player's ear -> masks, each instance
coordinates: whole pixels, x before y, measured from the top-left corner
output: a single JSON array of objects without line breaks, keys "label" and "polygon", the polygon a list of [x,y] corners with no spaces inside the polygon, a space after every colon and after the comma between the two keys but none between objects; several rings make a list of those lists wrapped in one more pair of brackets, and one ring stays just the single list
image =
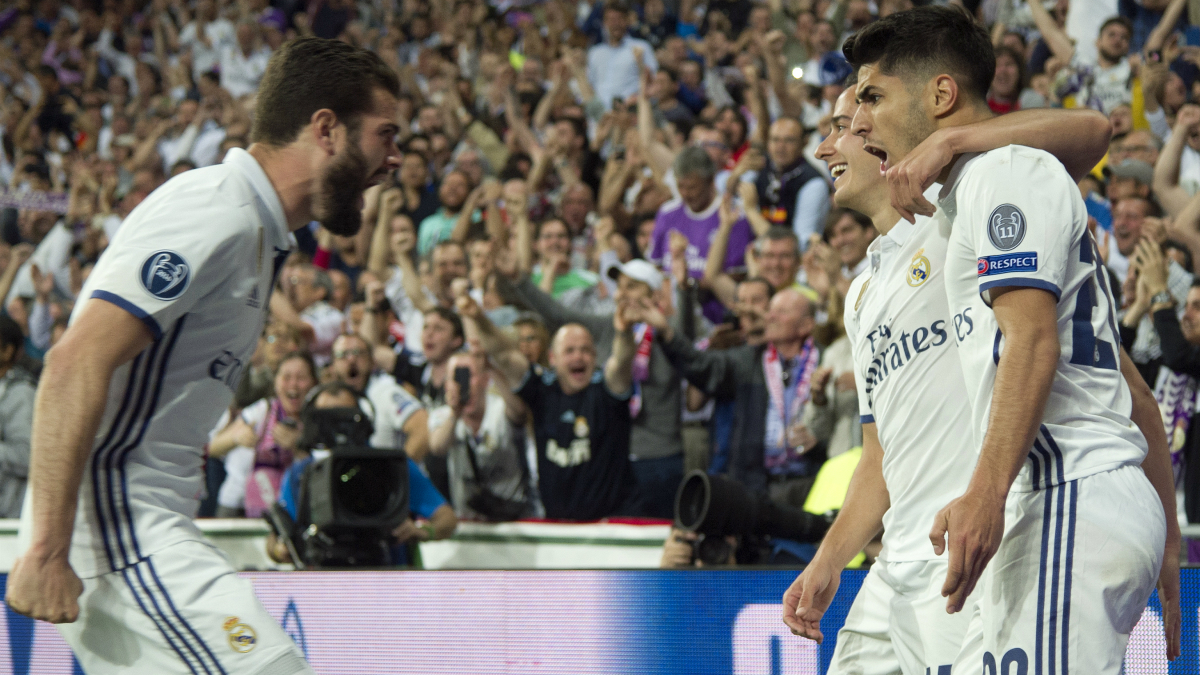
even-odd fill
[{"label": "player's ear", "polygon": [[314,112],[310,119],[310,126],[312,130],[314,141],[329,154],[335,154],[334,131],[338,125],[337,115],[331,110],[327,108],[323,108]]},{"label": "player's ear", "polygon": [[961,93],[958,84],[953,77],[947,74],[942,74],[934,78],[927,89],[928,103],[935,118],[942,118],[955,110]]}]

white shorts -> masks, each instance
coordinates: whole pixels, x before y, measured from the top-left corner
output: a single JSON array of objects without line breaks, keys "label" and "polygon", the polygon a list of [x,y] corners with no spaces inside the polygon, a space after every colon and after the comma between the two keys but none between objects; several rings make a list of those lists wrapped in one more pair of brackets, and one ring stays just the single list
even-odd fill
[{"label": "white shorts", "polygon": [[877,561],[868,573],[839,634],[828,674],[849,675],[949,675],[952,664],[973,661],[978,664],[980,656],[978,640],[967,642],[977,592],[968,599],[963,611],[952,615],[945,612],[946,600],[940,595],[948,566],[944,557],[927,561],[897,562]]},{"label": "white shorts", "polygon": [[1045,490],[1009,493],[1006,508],[1006,531],[1000,548],[983,575],[979,606],[984,675],[1040,673],[1103,675],[1121,673],[1129,635],[1141,616],[1159,575],[1165,539],[1165,519],[1161,501],[1140,467],[1128,466],[1074,480]]},{"label": "white shorts", "polygon": [[288,675],[313,673],[299,649],[257,600],[250,583],[238,576],[223,553],[204,541],[187,541],[167,547],[131,567],[84,580],[78,621],[57,626],[84,670],[90,675],[117,673]]}]

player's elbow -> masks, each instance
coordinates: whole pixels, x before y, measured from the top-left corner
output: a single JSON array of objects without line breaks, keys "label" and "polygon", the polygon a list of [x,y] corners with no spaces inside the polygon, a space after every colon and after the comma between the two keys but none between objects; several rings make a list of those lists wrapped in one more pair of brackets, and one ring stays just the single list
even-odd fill
[{"label": "player's elbow", "polygon": [[1103,113],[1090,109],[1083,109],[1078,114],[1081,131],[1078,138],[1087,139],[1087,143],[1083,146],[1079,164],[1072,173],[1073,177],[1077,180],[1081,178],[1100,162],[1108,151],[1112,133],[1111,123]]}]

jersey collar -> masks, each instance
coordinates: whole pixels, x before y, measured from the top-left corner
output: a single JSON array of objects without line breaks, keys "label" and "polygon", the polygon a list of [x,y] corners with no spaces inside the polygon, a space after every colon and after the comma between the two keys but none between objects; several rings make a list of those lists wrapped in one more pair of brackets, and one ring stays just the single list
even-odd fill
[{"label": "jersey collar", "polygon": [[250,183],[270,215],[278,241],[285,242],[289,240],[289,233],[286,223],[286,218],[278,195],[265,172],[256,159],[243,149],[237,148],[231,148],[226,155],[223,163],[236,168]]}]

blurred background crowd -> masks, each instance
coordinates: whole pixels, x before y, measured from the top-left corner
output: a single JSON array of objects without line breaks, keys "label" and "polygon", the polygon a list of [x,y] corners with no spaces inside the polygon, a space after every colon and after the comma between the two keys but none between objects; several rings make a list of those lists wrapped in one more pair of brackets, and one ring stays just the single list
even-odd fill
[{"label": "blurred background crowd", "polygon": [[[841,320],[846,289],[864,266],[875,231],[867,217],[831,205],[829,170],[814,154],[850,69],[838,51],[845,37],[882,16],[913,7],[913,0],[405,0],[16,0],[0,10],[0,433],[0,517],[17,517],[27,469],[29,429],[39,360],[61,335],[83,282],[125,217],[154,189],[182,172],[217,164],[231,147],[246,147],[256,88],[273,50],[295,35],[339,39],[377,52],[400,75],[403,166],[365,195],[360,234],[336,237],[315,224],[300,230],[268,306],[269,320],[253,363],[245,364],[232,408],[213,431],[200,516],[258,516],[288,492],[303,461],[296,421],[310,389],[337,380],[370,402],[378,446],[403,447],[419,468],[410,479],[413,519],[395,534],[407,542],[450,536],[458,520],[672,518],[676,489],[688,469],[724,476],[770,502],[815,512],[807,540],[820,538],[829,491],[849,479],[861,442],[853,367]],[[1095,107],[1112,120],[1109,155],[1079,186],[1120,299],[1122,341],[1159,396],[1174,455],[1184,513],[1200,523],[1200,460],[1187,462],[1200,439],[1191,429],[1200,375],[1200,291],[1192,285],[1200,241],[1200,0],[961,0],[993,34],[998,62],[988,101],[997,115],[1032,107]],[[690,564],[692,547],[683,535],[668,545],[663,564]]]}]

